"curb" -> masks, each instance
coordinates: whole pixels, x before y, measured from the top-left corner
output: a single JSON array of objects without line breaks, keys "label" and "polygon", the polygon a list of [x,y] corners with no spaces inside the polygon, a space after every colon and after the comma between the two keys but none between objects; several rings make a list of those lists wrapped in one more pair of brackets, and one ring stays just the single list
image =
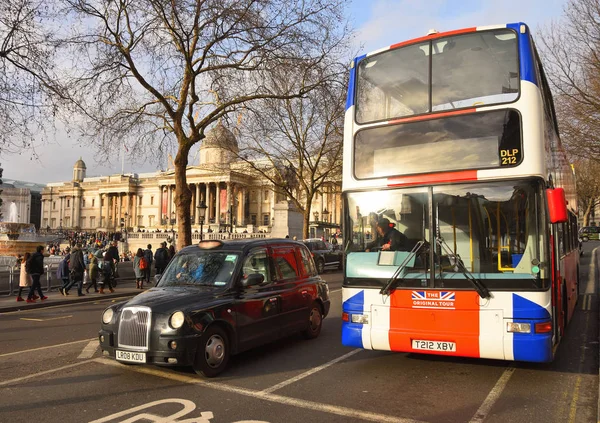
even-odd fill
[{"label": "curb", "polygon": [[26,306],[19,304],[15,304],[14,306],[0,307],[0,315],[7,313],[19,311],[25,311],[34,309],[38,309],[56,306],[93,302],[105,299],[124,298],[129,298],[138,295],[141,291],[136,291],[132,292],[118,292],[106,294],[93,295],[87,295],[83,297],[76,297],[78,298],[69,300],[65,299],[55,300],[46,300],[43,302],[37,302],[33,304],[29,304]]}]

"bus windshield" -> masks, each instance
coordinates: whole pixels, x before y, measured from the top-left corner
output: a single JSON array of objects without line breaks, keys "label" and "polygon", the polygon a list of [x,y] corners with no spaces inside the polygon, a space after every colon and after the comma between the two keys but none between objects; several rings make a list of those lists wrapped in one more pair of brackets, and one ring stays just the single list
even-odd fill
[{"label": "bus windshield", "polygon": [[356,121],[361,124],[419,114],[453,109],[511,102],[517,100],[519,93],[519,76],[517,38],[515,31],[507,29],[497,29],[439,38],[382,52],[365,58],[358,63],[356,98]]},{"label": "bus windshield", "polygon": [[[350,255],[354,253],[367,254],[379,254],[375,252],[363,252],[376,236],[376,221],[384,216],[409,239],[408,250],[419,241],[427,242],[427,248],[422,249],[397,286],[403,287],[472,288],[463,270],[471,274],[489,288],[498,289],[542,289],[547,285],[549,266],[544,249],[543,231],[544,211],[542,199],[542,184],[537,180],[527,180],[415,188],[368,192],[348,193],[346,197],[348,214],[347,227],[350,231],[347,252],[351,263]],[[352,279],[351,274],[345,282],[350,285],[362,285],[385,284],[385,280],[361,278]],[[434,273],[434,286],[430,286],[432,268]]]}]

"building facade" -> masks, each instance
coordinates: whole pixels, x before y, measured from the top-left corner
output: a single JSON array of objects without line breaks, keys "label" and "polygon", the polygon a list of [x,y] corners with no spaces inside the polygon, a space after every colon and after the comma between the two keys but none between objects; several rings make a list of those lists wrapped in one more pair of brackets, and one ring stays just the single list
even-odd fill
[{"label": "building facade", "polygon": [[[54,229],[116,232],[124,229],[135,232],[177,231],[175,206],[175,175],[173,169],[151,173],[86,177],[86,164],[80,159],[75,163],[72,181],[51,183],[44,188],[41,198],[41,228]],[[287,200],[275,190],[273,184],[260,178],[249,177],[242,164],[232,161],[238,147],[234,134],[219,123],[206,135],[199,152],[199,163],[187,167],[187,182],[192,193],[190,212],[193,233],[202,227],[203,231],[270,232],[274,224],[276,203]],[[331,185],[314,201],[311,213],[315,220],[311,224],[315,229],[334,228],[338,225],[341,217],[341,202],[338,187]],[[198,210],[202,203],[207,206],[204,223],[200,221]]]}]

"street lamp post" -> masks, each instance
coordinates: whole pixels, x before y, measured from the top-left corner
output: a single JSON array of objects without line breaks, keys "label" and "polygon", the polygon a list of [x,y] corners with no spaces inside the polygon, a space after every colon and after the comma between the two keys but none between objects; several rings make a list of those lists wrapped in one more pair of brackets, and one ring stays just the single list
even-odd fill
[{"label": "street lamp post", "polygon": [[206,211],[207,207],[203,200],[198,207],[197,205],[199,219],[200,223],[200,241],[204,240],[203,239],[203,225]]},{"label": "street lamp post", "polygon": [[126,211],[124,215],[125,219],[124,230],[123,229],[124,237],[124,241],[127,242],[127,237],[128,219],[128,214]]},{"label": "street lamp post", "polygon": [[176,215],[175,211],[172,211],[171,214],[171,226],[172,238],[172,242],[175,243],[175,238],[174,225],[176,221],[175,217]]},{"label": "street lamp post", "polygon": [[[328,222],[329,213],[327,209],[325,208],[322,213],[323,220],[326,225]],[[323,239],[326,240],[328,235],[327,232],[327,227],[328,226],[324,225],[323,230]]]}]

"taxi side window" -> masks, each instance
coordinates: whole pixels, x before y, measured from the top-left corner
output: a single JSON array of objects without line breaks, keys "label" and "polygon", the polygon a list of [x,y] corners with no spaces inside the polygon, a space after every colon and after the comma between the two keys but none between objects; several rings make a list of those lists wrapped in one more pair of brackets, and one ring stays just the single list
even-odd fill
[{"label": "taxi side window", "polygon": [[295,255],[293,247],[277,247],[273,249],[273,259],[275,264],[275,268],[277,273],[277,279],[280,280],[292,279],[298,277],[299,273],[298,270],[298,266]]},{"label": "taxi side window", "polygon": [[243,278],[247,277],[249,274],[258,273],[264,276],[264,284],[270,283],[272,279],[270,274],[268,256],[266,249],[261,248],[256,250],[251,251],[246,258],[243,265]]},{"label": "taxi side window", "polygon": [[316,276],[317,272],[310,252],[305,248],[299,248],[300,252],[300,257],[306,273],[309,276]]}]

